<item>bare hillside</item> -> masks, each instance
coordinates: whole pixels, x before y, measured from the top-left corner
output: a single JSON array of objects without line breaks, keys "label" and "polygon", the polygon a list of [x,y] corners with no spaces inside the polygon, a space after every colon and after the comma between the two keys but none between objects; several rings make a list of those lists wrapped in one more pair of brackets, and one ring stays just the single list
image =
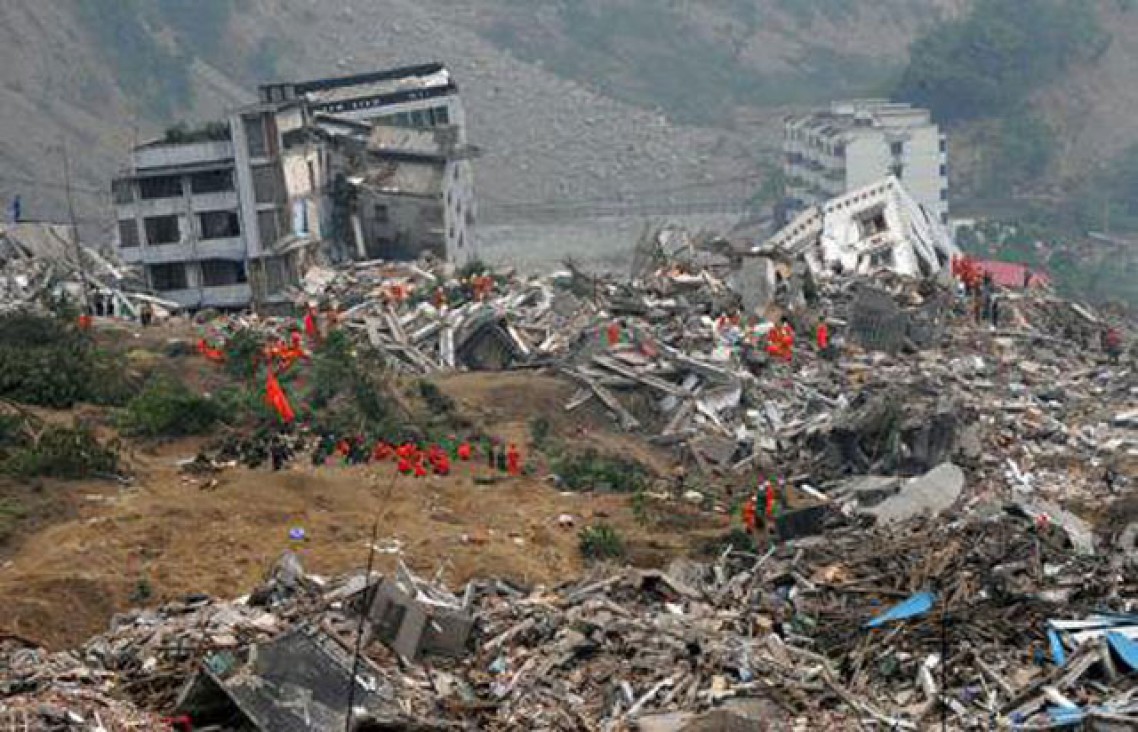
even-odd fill
[{"label": "bare hillside", "polygon": [[257,81],[347,73],[441,58],[454,69],[468,101],[472,138],[487,151],[477,170],[483,203],[605,199],[622,194],[693,187],[734,196],[760,185],[761,163],[773,160],[775,122],[786,105],[824,99],[833,94],[875,91],[902,61],[911,37],[960,5],[962,0],[895,0],[869,5],[848,0],[697,2],[680,7],[641,0],[590,0],[579,3],[480,0],[457,7],[447,0],[328,1],[304,0],[199,0],[191,8],[177,0],[13,0],[0,6],[0,131],[0,195],[22,194],[29,216],[59,216],[63,213],[61,141],[71,150],[81,217],[106,219],[106,182],[131,144],[178,120],[204,120],[250,97]]}]

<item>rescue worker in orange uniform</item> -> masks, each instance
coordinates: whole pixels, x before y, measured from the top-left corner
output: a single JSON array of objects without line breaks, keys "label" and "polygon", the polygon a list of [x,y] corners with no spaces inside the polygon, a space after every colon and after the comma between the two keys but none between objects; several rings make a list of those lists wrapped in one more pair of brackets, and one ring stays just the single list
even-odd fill
[{"label": "rescue worker in orange uniform", "polygon": [[768,333],[768,344],[767,351],[773,357],[789,362],[792,358],[795,333],[788,319],[784,316],[781,322]]},{"label": "rescue worker in orange uniform", "polygon": [[830,336],[828,326],[823,316],[820,316],[816,332],[816,338],[819,351],[824,352],[828,350],[830,343]]},{"label": "rescue worker in orange uniform", "polygon": [[304,327],[306,335],[313,341],[318,341],[320,337],[319,327],[317,321],[317,315],[315,306],[310,304],[304,317]]},{"label": "rescue worker in orange uniform", "polygon": [[792,355],[795,340],[795,332],[788,318],[784,316],[781,323],[782,335],[782,339],[784,346],[785,354],[784,359],[790,362]]},{"label": "rescue worker in orange uniform", "polygon": [[512,476],[518,476],[521,472],[521,455],[515,444],[509,444],[506,455],[506,465],[508,474]]},{"label": "rescue worker in orange uniform", "polygon": [[606,330],[606,335],[607,343],[610,348],[614,347],[619,344],[621,335],[621,326],[619,320],[613,320],[608,326]]},{"label": "rescue worker in orange uniform", "polygon": [[464,461],[469,461],[472,457],[472,448],[469,442],[462,442],[457,449],[457,455],[460,460]]},{"label": "rescue worker in orange uniform", "polygon": [[756,527],[756,520],[757,502],[755,497],[752,493],[747,499],[742,506],[742,516],[745,529],[748,534],[754,534]]}]

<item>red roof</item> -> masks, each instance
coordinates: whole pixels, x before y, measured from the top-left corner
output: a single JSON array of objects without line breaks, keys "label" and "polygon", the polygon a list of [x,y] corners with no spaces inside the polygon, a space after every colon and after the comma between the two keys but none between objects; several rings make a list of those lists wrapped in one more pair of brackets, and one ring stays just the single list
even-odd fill
[{"label": "red roof", "polygon": [[[1010,288],[1022,288],[1024,283],[1024,273],[1028,266],[1021,264],[998,261],[978,261],[977,264],[981,271],[990,274],[995,284]],[[1032,268],[1030,286],[1035,287],[1045,287],[1051,285],[1051,276],[1044,272]]]}]

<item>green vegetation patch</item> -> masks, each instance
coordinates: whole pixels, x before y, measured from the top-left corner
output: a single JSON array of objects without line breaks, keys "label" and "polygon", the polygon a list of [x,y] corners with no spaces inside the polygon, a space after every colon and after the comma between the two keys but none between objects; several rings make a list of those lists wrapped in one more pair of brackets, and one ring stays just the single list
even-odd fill
[{"label": "green vegetation patch", "polygon": [[606,524],[598,524],[583,528],[579,533],[579,550],[582,556],[591,561],[600,561],[620,559],[625,555],[625,548],[623,540],[615,528]]}]

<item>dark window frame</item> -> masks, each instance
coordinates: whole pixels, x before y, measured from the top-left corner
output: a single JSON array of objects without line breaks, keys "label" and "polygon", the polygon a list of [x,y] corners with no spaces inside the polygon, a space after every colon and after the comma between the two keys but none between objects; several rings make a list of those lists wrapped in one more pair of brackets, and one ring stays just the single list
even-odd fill
[{"label": "dark window frame", "polygon": [[[178,215],[153,216],[144,218],[145,239],[148,246],[157,246],[181,243],[181,223]],[[168,228],[172,221],[173,229]],[[172,230],[173,236],[169,235]]]}]

